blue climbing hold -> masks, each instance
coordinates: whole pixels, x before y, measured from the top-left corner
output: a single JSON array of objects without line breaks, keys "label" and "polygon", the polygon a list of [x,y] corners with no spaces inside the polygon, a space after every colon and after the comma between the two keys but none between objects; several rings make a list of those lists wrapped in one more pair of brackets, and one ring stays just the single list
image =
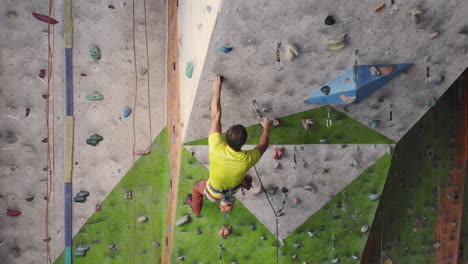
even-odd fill
[{"label": "blue climbing hold", "polygon": [[257,225],[253,224],[249,226],[249,229],[253,231],[256,230],[256,226]]},{"label": "blue climbing hold", "polygon": [[372,201],[375,201],[379,199],[380,197],[381,196],[377,193],[373,193],[369,195],[369,199]]},{"label": "blue climbing hold", "polygon": [[[308,96],[304,103],[309,104],[340,104],[342,105],[357,104],[364,100],[412,65],[411,63],[406,63],[402,64],[363,65],[357,66],[356,71],[352,67],[345,70],[336,78],[330,81],[320,88]],[[355,82],[355,72],[357,77]]]},{"label": "blue climbing hold", "polygon": [[128,118],[132,112],[132,111],[129,107],[125,107],[123,110],[123,114],[124,118]]},{"label": "blue climbing hold", "polygon": [[225,53],[228,53],[232,51],[233,49],[233,47],[227,47],[223,46],[222,48],[221,46],[221,51]]},{"label": "blue climbing hold", "polygon": [[373,128],[373,129],[377,128],[380,124],[380,120],[373,120],[369,122],[369,127]]}]

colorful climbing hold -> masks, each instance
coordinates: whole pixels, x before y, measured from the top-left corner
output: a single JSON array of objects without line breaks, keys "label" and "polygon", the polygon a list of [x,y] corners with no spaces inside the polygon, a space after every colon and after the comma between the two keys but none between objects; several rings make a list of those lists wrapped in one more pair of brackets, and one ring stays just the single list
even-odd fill
[{"label": "colorful climbing hold", "polygon": [[7,215],[15,217],[20,215],[23,213],[19,210],[11,209],[7,209],[6,213]]},{"label": "colorful climbing hold", "polygon": [[380,194],[376,193],[373,193],[369,195],[369,199],[372,201],[375,201],[379,199],[380,198]]},{"label": "colorful climbing hold", "polygon": [[436,105],[436,99],[434,98],[429,98],[426,102],[426,104],[427,106],[432,107]]},{"label": "colorful climbing hold", "polygon": [[374,9],[375,14],[376,13],[381,11],[385,6],[385,3],[383,3],[381,4],[375,8]]},{"label": "colorful climbing hold", "polygon": [[123,116],[124,118],[128,118],[132,112],[131,108],[127,107],[126,106],[123,110]]},{"label": "colorful climbing hold", "polygon": [[103,100],[103,95],[96,91],[95,91],[91,93],[86,96],[86,99],[94,101],[99,101]]},{"label": "colorful climbing hold", "polygon": [[380,125],[380,120],[373,120],[371,121],[370,121],[368,125],[372,128],[375,129]]},{"label": "colorful climbing hold", "polygon": [[179,226],[184,225],[190,223],[191,219],[190,215],[185,215],[176,222],[176,226]]},{"label": "colorful climbing hold", "polygon": [[365,233],[369,230],[369,226],[367,225],[363,225],[361,228],[361,232],[364,233]]},{"label": "colorful climbing hold", "polygon": [[90,54],[91,58],[95,61],[97,61],[101,59],[101,53],[98,47],[94,45],[90,48]]},{"label": "colorful climbing hold", "polygon": [[329,15],[325,18],[324,23],[327,25],[331,25],[335,24],[336,21],[335,20],[331,15]]},{"label": "colorful climbing hold", "polygon": [[137,218],[137,221],[141,223],[145,223],[148,219],[149,218],[145,216],[141,216]]},{"label": "colorful climbing hold", "polygon": [[134,153],[134,155],[146,155],[151,153],[151,150],[147,149],[145,150],[136,150]]},{"label": "colorful climbing hold", "polygon": [[302,120],[301,121],[301,122],[304,128],[305,129],[307,130],[308,129],[316,123],[311,119],[304,119]]},{"label": "colorful climbing hold", "polygon": [[224,46],[220,48],[221,51],[225,53],[228,53],[232,51],[233,49],[233,47],[228,47]]},{"label": "colorful climbing hold", "polygon": [[91,137],[87,139],[86,142],[88,145],[95,146],[101,141],[103,140],[103,137],[98,134],[94,134],[90,136]]},{"label": "colorful climbing hold", "polygon": [[222,224],[221,229],[218,233],[218,235],[222,237],[222,238],[226,238],[232,231],[232,226],[227,226],[223,225]]},{"label": "colorful climbing hold", "polygon": [[251,224],[249,227],[250,230],[255,231],[256,229],[256,225],[255,224]]},{"label": "colorful climbing hold", "polygon": [[84,257],[89,249],[90,249],[90,247],[86,245],[82,244],[80,244],[76,249],[74,253],[74,256],[79,257]]},{"label": "colorful climbing hold", "polygon": [[192,61],[191,61],[187,63],[185,74],[188,78],[192,78],[193,71],[194,69],[194,65]]},{"label": "colorful climbing hold", "polygon": [[281,159],[282,156],[285,150],[285,148],[283,147],[275,147],[274,151],[275,151],[273,158],[277,160]]},{"label": "colorful climbing hold", "polygon": [[99,203],[98,202],[95,206],[95,211],[101,211],[102,209],[102,205]]},{"label": "colorful climbing hold", "polygon": [[108,5],[108,8],[111,9],[115,9],[115,6],[113,5]]},{"label": "colorful climbing hold", "polygon": [[132,199],[132,190],[125,190],[125,194],[124,198],[127,199]]},{"label": "colorful climbing hold", "polygon": [[36,13],[32,13],[33,16],[37,19],[44,22],[49,23],[53,25],[57,24],[58,22],[58,21],[48,16]]},{"label": "colorful climbing hold", "polygon": [[38,76],[43,79],[44,77],[45,79],[46,74],[46,70],[45,69],[41,69]]},{"label": "colorful climbing hold", "polygon": [[286,58],[290,61],[292,61],[297,57],[299,53],[297,47],[296,47],[292,44],[288,44],[286,48],[286,50],[285,54]]}]

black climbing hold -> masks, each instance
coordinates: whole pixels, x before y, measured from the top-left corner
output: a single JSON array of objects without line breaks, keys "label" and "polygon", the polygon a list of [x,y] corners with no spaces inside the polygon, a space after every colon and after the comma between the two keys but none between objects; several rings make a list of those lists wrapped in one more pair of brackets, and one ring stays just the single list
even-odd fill
[{"label": "black climbing hold", "polygon": [[339,219],[342,217],[339,215],[334,215],[333,218],[335,220]]},{"label": "black climbing hold", "polygon": [[326,95],[328,95],[330,93],[330,89],[331,90],[329,86],[322,86],[324,87],[320,88],[320,91]]},{"label": "black climbing hold", "polygon": [[302,246],[303,245],[299,242],[298,242],[294,244],[294,247],[297,248],[301,248]]},{"label": "black climbing hold", "polygon": [[288,189],[284,187],[281,188],[282,193],[288,193]]},{"label": "black climbing hold", "polygon": [[331,15],[328,15],[325,19],[324,23],[327,25],[331,25],[335,24],[336,21],[335,20]]},{"label": "black climbing hold", "polygon": [[47,137],[45,138],[40,142],[44,143],[47,143],[48,142],[48,138]]}]

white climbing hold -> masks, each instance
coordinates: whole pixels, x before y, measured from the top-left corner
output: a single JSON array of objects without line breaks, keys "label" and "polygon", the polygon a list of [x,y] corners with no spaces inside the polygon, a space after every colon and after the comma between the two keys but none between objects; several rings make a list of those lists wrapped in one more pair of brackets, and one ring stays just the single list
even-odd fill
[{"label": "white climbing hold", "polygon": [[288,44],[286,48],[286,50],[285,54],[286,58],[290,61],[292,61],[297,57],[299,53],[298,54],[298,49],[292,44]]},{"label": "white climbing hold", "polygon": [[137,218],[138,222],[143,223],[147,221],[149,219],[145,216],[141,216]]},{"label": "white climbing hold", "polygon": [[372,66],[370,69],[371,76],[372,75],[378,75],[382,74],[380,72],[376,67]]},{"label": "white climbing hold", "polygon": [[365,233],[369,230],[369,226],[367,225],[363,225],[361,228],[361,232],[364,233]]}]

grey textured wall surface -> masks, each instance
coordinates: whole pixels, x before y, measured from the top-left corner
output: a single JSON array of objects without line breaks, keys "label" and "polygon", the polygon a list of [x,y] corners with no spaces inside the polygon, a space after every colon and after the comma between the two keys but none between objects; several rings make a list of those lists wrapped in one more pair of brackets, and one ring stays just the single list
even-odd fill
[{"label": "grey textured wall surface", "polygon": [[[359,105],[347,107],[347,114],[365,124],[374,119],[382,120],[377,130],[388,137],[398,141],[429,108],[424,103],[431,97],[438,98],[462,72],[467,66],[468,37],[466,28],[468,8],[462,1],[396,1],[398,11],[391,15],[389,3],[381,12],[374,13],[374,8],[380,4],[374,1],[334,1],[318,0],[278,1],[224,1],[211,40],[200,81],[186,135],[185,142],[205,137],[209,121],[209,105],[211,98],[211,80],[217,73],[226,77],[222,98],[224,129],[237,122],[248,126],[259,121],[250,101],[256,99],[261,109],[268,110],[271,116],[283,116],[319,106],[303,104],[304,97],[338,75],[344,69],[354,64],[353,54],[355,49],[360,49],[359,64],[398,63],[410,62],[415,63],[406,74],[400,75]],[[346,32],[346,48],[336,51],[330,51],[323,41],[337,36]],[[426,64],[424,60],[427,55],[432,57],[431,77],[436,82],[442,74],[445,80],[440,84],[425,84]],[[296,45],[300,54],[293,62],[285,60],[284,49],[289,42]],[[275,52],[276,41],[282,43],[281,58],[283,70],[277,71]],[[416,8],[423,11],[419,24],[415,24],[411,11]],[[323,23],[326,15],[333,15],[337,22],[329,27]],[[233,46],[233,51],[226,54],[220,51],[221,46]],[[441,34],[431,40],[427,35],[435,31]],[[393,121],[389,121],[390,107],[393,113]]]}]

